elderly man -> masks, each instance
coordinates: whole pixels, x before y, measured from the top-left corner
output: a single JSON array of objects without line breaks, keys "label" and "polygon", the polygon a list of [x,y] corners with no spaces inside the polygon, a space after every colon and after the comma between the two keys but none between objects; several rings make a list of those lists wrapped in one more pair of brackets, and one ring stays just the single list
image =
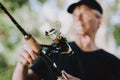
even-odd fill
[{"label": "elderly man", "polygon": [[[74,52],[74,54],[69,56],[60,54],[53,54],[51,58],[54,60],[58,67],[62,72],[62,75],[66,76],[68,79],[69,80],[120,80],[120,60],[111,54],[103,50],[98,48],[95,43],[95,37],[96,33],[99,28],[102,21],[102,17],[103,11],[99,3],[95,0],[79,0],[81,1],[71,4],[68,8],[68,12],[73,15],[73,23],[72,27],[75,34],[75,41],[69,43],[71,47]],[[21,52],[18,57],[18,62],[15,71],[13,75],[13,80],[42,80],[40,79],[47,80],[57,80],[57,78],[53,72],[48,69],[48,67],[41,58],[38,58],[34,51],[27,45],[28,46],[23,47],[22,51]],[[28,65],[33,63],[33,64],[30,68]],[[58,80],[66,80],[64,79],[58,78]]]}]

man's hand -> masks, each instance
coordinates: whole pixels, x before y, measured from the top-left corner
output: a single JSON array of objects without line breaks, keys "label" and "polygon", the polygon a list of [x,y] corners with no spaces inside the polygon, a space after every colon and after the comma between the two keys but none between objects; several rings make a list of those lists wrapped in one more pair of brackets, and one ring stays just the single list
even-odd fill
[{"label": "man's hand", "polygon": [[71,75],[67,73],[63,70],[62,72],[62,76],[68,78],[66,79],[59,78],[56,80],[80,80],[80,79]]},{"label": "man's hand", "polygon": [[24,46],[21,50],[18,56],[18,61],[24,66],[29,66],[27,65],[31,64],[38,58],[36,54],[30,46],[26,44],[25,46],[24,44]]},{"label": "man's hand", "polygon": [[37,75],[30,69],[29,68],[29,64],[33,64],[33,62],[35,62],[37,60],[38,56],[37,55],[31,47],[27,44],[25,45],[24,45],[18,55],[18,59],[17,57],[18,61],[18,62],[16,66],[15,70],[13,74],[12,80],[38,80],[39,79]]}]

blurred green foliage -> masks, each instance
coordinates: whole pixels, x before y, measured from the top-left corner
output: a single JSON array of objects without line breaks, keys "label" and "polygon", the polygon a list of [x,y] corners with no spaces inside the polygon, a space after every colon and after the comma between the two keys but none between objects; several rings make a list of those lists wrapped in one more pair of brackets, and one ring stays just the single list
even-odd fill
[{"label": "blurred green foliage", "polygon": [[114,35],[116,42],[117,45],[120,45],[120,24],[116,24],[114,27]]},{"label": "blurred green foliage", "polygon": [[14,69],[13,67],[7,67],[5,70],[4,68],[0,74],[0,80],[11,80],[12,76],[12,73]]},{"label": "blurred green foliage", "polygon": [[[4,46],[6,47],[6,49],[13,50],[13,48],[14,47],[13,44],[16,44],[17,45],[17,44],[20,41],[20,37],[15,35],[17,35],[17,31],[15,31],[16,29],[13,27],[14,26],[10,20],[7,16],[2,14],[0,15],[0,20],[1,22],[0,22],[0,40]],[[15,37],[17,39],[14,41],[11,40],[12,37]],[[13,32],[15,32],[14,34]],[[16,34],[15,33],[16,33]]]},{"label": "blurred green foliage", "polygon": [[7,64],[7,62],[4,56],[0,53],[0,80],[11,80],[12,70],[13,72],[13,67]]},{"label": "blurred green foliage", "polygon": [[48,0],[37,0],[40,1],[42,3],[46,2]]},{"label": "blurred green foliage", "polygon": [[2,70],[2,69],[8,67],[7,61],[6,60],[4,56],[0,53],[0,74]]},{"label": "blurred green foliage", "polygon": [[14,0],[4,0],[4,2],[3,2],[6,6],[8,8],[11,10],[14,10],[21,7],[29,1],[27,0],[16,0],[18,1]]}]

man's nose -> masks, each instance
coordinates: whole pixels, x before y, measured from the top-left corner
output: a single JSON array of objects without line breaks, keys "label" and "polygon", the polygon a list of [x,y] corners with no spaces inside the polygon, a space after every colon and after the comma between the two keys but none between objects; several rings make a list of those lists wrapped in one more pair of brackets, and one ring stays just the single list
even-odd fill
[{"label": "man's nose", "polygon": [[83,19],[83,18],[82,14],[77,15],[75,16],[75,20],[80,21],[84,20]]}]

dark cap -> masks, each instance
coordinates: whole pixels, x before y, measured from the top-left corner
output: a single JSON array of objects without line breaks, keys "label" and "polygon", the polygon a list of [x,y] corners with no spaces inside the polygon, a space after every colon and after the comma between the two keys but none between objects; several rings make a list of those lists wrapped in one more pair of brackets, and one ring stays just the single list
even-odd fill
[{"label": "dark cap", "polygon": [[67,10],[69,13],[73,13],[74,9],[78,6],[83,5],[85,5],[90,8],[96,10],[102,14],[103,14],[103,10],[100,4],[95,0],[81,0],[77,2],[70,5]]}]

